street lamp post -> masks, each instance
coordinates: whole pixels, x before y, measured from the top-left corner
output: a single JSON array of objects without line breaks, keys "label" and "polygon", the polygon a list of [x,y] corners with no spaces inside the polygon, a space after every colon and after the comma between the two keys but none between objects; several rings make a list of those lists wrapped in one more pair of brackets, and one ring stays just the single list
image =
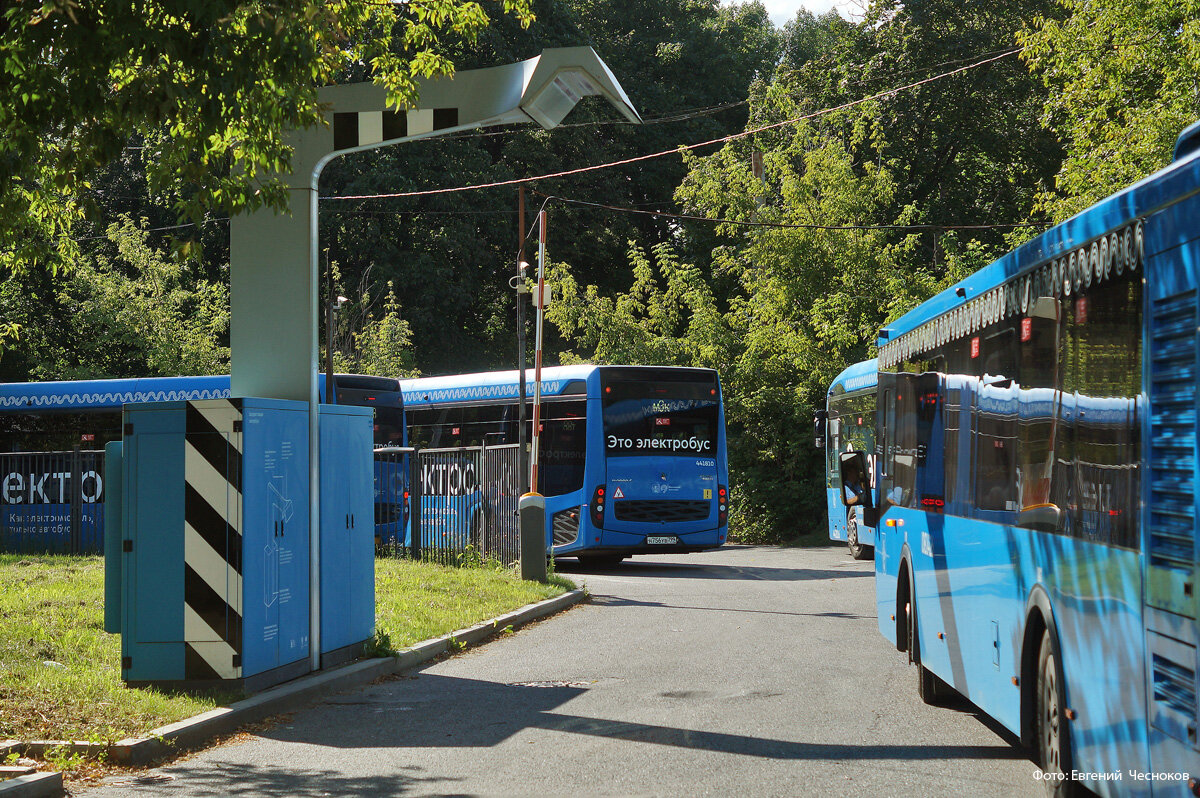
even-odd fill
[{"label": "street lamp post", "polygon": [[290,188],[308,194],[308,202],[293,203],[291,215],[259,212],[231,221],[231,395],[309,400],[309,466],[310,662],[313,670],[319,669],[321,640],[320,619],[320,502],[318,386],[319,253],[317,247],[318,191],[321,172],[334,157],[400,143],[498,125],[536,123],[547,129],[557,126],[583,96],[602,95],[633,124],[642,121],[610,70],[590,47],[552,48],[529,60],[493,68],[460,71],[450,78],[420,82],[420,108],[397,111],[388,108],[386,87],[370,83],[326,87],[319,91],[329,125],[293,133],[294,151],[290,173],[285,176]]}]

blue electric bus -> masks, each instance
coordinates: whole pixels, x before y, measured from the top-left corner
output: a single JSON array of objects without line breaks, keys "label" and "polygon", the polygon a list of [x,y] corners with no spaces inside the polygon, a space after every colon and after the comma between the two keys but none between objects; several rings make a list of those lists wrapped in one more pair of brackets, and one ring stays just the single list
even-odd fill
[{"label": "blue electric bus", "polygon": [[[547,552],[598,564],[612,564],[634,554],[695,552],[720,547],[726,540],[728,521],[728,480],[724,415],[719,378],[713,370],[675,367],[577,365],[543,369],[538,493],[545,495]],[[518,443],[518,372],[512,371],[402,380],[410,443],[423,449]],[[475,505],[467,500],[453,512],[478,514]],[[528,379],[527,399],[533,398],[533,381]]]},{"label": "blue electric bus", "polygon": [[[103,544],[103,448],[108,442],[121,439],[121,406],[128,403],[226,398],[230,395],[230,376],[144,378],[0,384],[0,547],[32,550],[100,552]],[[335,374],[335,388],[339,404],[375,407],[374,438],[376,446],[404,446],[403,399],[396,379],[363,375]],[[406,466],[395,458],[381,458],[375,465],[376,535],[381,542],[393,541],[402,535],[406,521],[404,495],[407,485]],[[325,379],[320,379],[320,397],[325,400]]]},{"label": "blue electric bus", "polygon": [[[1040,776],[1060,795],[1085,787],[1103,794],[1179,795],[1196,791],[1200,768],[1200,657],[1197,512],[1197,376],[1200,371],[1200,127],[1198,122],[1180,135],[1172,164],[1046,232],[889,324],[879,333],[875,489],[870,495],[879,519],[875,564],[879,630],[917,666],[919,694],[932,704],[957,691],[1022,739],[1043,767]],[[850,457],[865,468],[866,451]]]},{"label": "blue electric bus", "polygon": [[874,514],[864,503],[849,507],[844,503],[840,457],[843,453],[860,451],[866,453],[867,490],[874,488],[870,481],[873,475],[877,372],[877,361],[873,359],[851,365],[836,377],[828,390],[826,407],[815,415],[815,444],[825,455],[826,486],[828,517],[828,535],[831,540],[846,542],[849,553],[856,560],[872,559],[875,541]]}]

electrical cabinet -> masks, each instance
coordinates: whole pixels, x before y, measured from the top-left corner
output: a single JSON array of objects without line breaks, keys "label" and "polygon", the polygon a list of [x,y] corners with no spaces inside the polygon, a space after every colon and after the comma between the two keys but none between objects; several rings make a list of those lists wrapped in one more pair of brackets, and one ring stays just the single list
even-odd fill
[{"label": "electrical cabinet", "polygon": [[309,420],[305,402],[246,398],[130,405],[125,408],[122,453],[121,575],[122,677],[129,683],[193,689],[209,686],[253,691],[307,673],[309,669]]},{"label": "electrical cabinet", "polygon": [[365,643],[373,637],[375,628],[374,513],[373,467],[373,408],[323,404],[320,419],[321,500],[320,563],[321,668],[359,657]]}]

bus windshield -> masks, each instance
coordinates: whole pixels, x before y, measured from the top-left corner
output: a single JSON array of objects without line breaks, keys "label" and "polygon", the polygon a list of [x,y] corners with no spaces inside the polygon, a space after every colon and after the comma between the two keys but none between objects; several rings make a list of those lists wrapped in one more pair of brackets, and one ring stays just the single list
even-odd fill
[{"label": "bus windshield", "polygon": [[640,375],[637,379],[614,376],[604,380],[602,397],[605,450],[609,456],[653,455],[713,456],[717,448],[720,399],[715,376],[706,380],[698,374],[686,381],[666,381]]}]

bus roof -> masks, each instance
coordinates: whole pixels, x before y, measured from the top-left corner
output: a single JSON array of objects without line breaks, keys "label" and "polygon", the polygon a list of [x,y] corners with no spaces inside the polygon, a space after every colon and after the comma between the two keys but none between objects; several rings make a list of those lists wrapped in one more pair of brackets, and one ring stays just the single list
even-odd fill
[{"label": "bus roof", "polygon": [[874,388],[878,381],[878,359],[872,359],[853,364],[842,371],[833,381],[828,392],[829,396],[865,389]]},{"label": "bus roof", "polygon": [[[424,404],[517,400],[519,392],[519,371],[512,370],[408,379],[399,381],[407,407],[418,407]],[[541,391],[544,398],[584,394],[587,379],[607,366],[582,364],[542,368]],[[612,366],[624,372],[643,369],[648,372],[683,369],[713,373],[711,369],[670,366]],[[534,389],[533,369],[526,369],[526,394],[531,399]]]},{"label": "bus roof", "polygon": [[[0,383],[0,411],[47,410],[92,410],[119,409],[125,404],[164,401],[197,400],[230,398],[230,375],[202,376],[154,377],[18,383]],[[345,389],[386,392],[398,390],[398,379],[345,374],[335,374],[338,389]],[[320,396],[324,401],[325,383],[323,378],[318,381]]]},{"label": "bus roof", "polygon": [[[1200,181],[1200,149],[1189,148],[1185,143],[1196,137],[1196,124],[1181,132],[1176,161],[1157,172],[1116,193],[1050,229],[926,301],[883,328],[877,343],[881,346],[1019,275],[1029,272],[1050,260],[1069,253],[1073,249],[1108,233],[1123,225],[1150,214],[1174,200],[1187,195]],[[1146,256],[1152,254],[1149,241]]]},{"label": "bus roof", "polygon": [[110,409],[120,408],[123,404],[144,402],[225,398],[230,397],[230,376],[222,376],[140,378],[0,384],[0,411],[11,411],[37,409],[46,410]]}]

